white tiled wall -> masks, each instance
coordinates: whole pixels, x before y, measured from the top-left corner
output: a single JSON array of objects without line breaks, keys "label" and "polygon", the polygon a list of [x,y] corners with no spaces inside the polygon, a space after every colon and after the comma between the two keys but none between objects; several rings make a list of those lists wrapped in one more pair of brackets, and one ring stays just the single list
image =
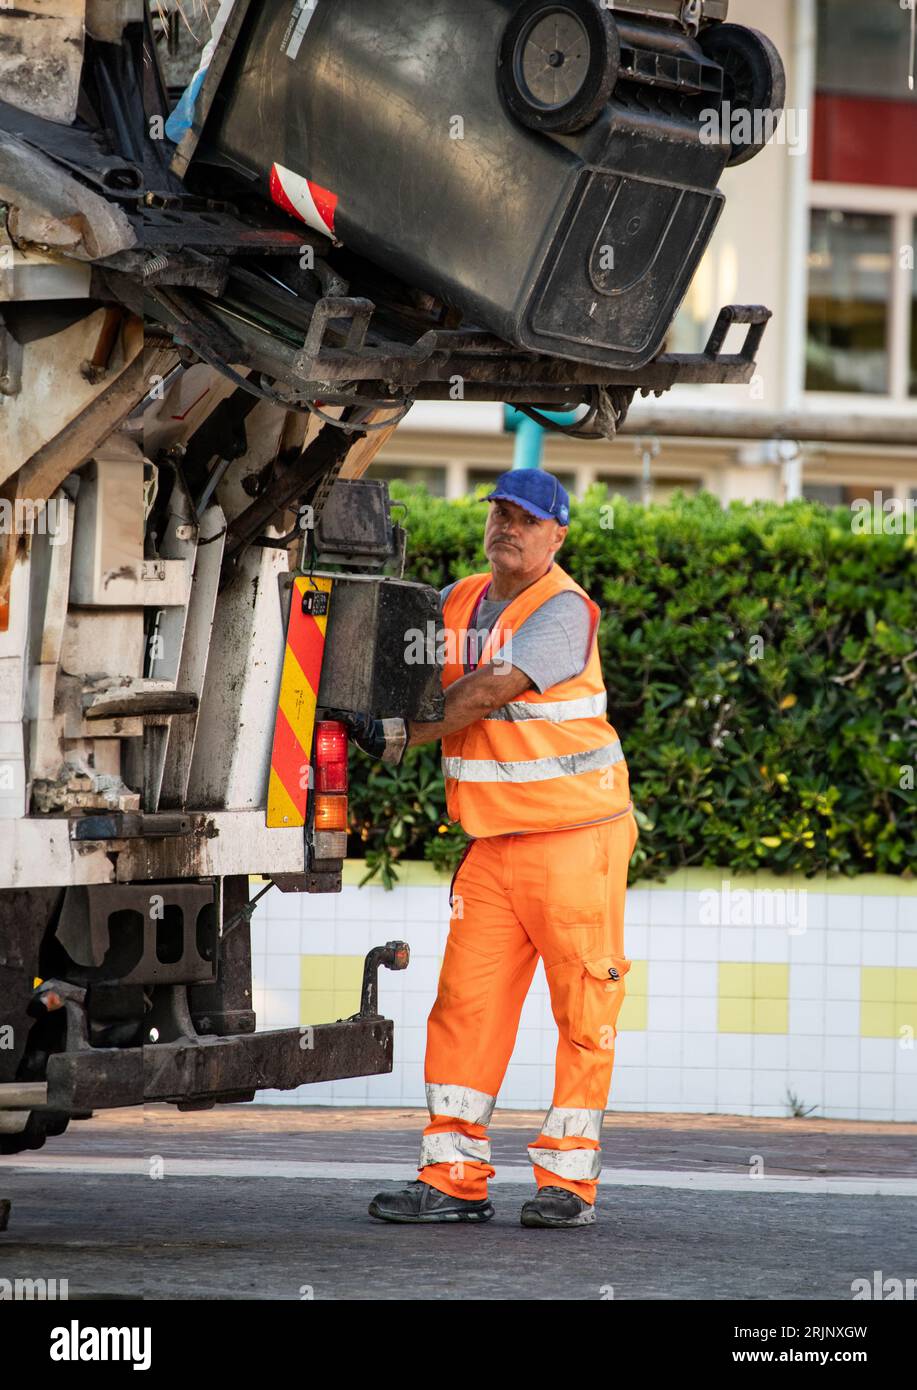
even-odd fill
[{"label": "white tiled wall", "polygon": [[[780,1116],[788,1114],[787,1092],[822,1117],[917,1121],[917,1042],[907,1030],[917,1013],[917,897],[911,888],[869,894],[870,879],[850,881],[849,891],[806,892],[806,930],[710,922],[709,873],[693,887],[691,871],[680,878],[688,887],[638,887],[628,893],[625,948],[635,965],[628,983],[639,982],[637,963],[644,962],[645,1002],[629,999],[619,1032],[609,1107],[624,1111],[714,1112]],[[259,1030],[323,1021],[303,1015],[300,956],[362,957],[371,946],[395,938],[409,941],[412,963],[406,972],[379,971],[380,1009],[395,1023],[395,1066],[390,1075],[317,1084],[291,1092],[262,1092],[259,1099],[282,1102],[422,1106],[425,1030],[448,928],[448,885],[346,888],[338,896],[268,894],[252,922],[255,1003]],[[522,1014],[518,1040],[498,1103],[509,1108],[548,1108],[551,1098],[556,1037],[543,971],[540,966]],[[723,964],[785,968],[782,1031],[722,1031]],[[895,986],[916,1002],[897,1009],[894,1036],[868,1036],[864,999],[864,969],[895,971]],[[357,1010],[357,992],[342,999],[340,1017]]]}]

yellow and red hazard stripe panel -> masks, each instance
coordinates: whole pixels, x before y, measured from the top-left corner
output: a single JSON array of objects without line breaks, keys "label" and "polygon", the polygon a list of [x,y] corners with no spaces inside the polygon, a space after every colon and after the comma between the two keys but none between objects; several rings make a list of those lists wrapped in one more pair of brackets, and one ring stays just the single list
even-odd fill
[{"label": "yellow and red hazard stripe panel", "polygon": [[332,582],[331,578],[302,576],[294,580],[272,750],[266,823],[269,828],[303,826],[306,820],[310,775],[310,760]]}]

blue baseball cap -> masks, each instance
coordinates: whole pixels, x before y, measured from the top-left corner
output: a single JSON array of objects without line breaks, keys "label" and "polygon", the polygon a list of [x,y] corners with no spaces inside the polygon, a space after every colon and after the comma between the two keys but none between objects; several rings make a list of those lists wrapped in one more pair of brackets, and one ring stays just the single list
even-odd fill
[{"label": "blue baseball cap", "polygon": [[514,503],[542,520],[553,519],[565,527],[569,521],[569,495],[555,476],[540,469],[516,469],[502,474],[498,477],[494,490],[487,494],[485,500],[503,500]]}]

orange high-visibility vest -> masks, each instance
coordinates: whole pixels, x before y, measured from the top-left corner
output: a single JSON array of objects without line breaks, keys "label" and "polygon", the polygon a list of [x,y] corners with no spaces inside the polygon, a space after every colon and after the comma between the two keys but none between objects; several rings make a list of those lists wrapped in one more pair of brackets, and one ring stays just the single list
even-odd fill
[{"label": "orange high-visibility vest", "polygon": [[[555,563],[543,577],[528,587],[507,606],[489,634],[480,658],[485,664],[530,615],[557,593],[573,591],[586,600],[591,614],[590,653],[584,671],[542,693],[532,688],[475,723],[442,738],[442,761],[449,817],[475,838],[522,832],[540,832],[577,827],[625,814],[631,807],[628,770],[617,734],[606,718],[606,695],[597,644],[599,610],[583,589]],[[467,634],[480,599],[493,576],[486,572],[457,581],[444,605],[445,657],[442,680],[444,690],[463,675]]]}]

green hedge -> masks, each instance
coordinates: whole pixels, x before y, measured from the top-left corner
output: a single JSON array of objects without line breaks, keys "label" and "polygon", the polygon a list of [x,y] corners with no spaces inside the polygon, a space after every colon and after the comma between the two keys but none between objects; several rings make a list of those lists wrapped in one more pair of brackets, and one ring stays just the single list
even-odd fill
[{"label": "green hedge", "polygon": [[[573,509],[568,537],[557,559],[601,606],[600,649],[609,699],[609,716],[624,744],[641,834],[630,877],[660,878],[682,866],[706,866],[803,874],[881,872],[910,876],[917,862],[914,767],[917,762],[917,558],[914,535],[855,534],[849,513],[812,503],[733,505],[727,509],[705,494],[644,509],[595,489]],[[352,762],[353,851],[365,854],[368,872],[391,884],[399,857],[427,857],[446,869],[455,866],[465,840],[460,830],[446,825],[438,744],[410,751],[402,768],[391,771],[357,753]],[[406,504],[411,577],[441,587],[454,578],[488,568],[480,546],[487,504],[474,500],[447,503],[419,489],[395,484],[391,493]]]}]

